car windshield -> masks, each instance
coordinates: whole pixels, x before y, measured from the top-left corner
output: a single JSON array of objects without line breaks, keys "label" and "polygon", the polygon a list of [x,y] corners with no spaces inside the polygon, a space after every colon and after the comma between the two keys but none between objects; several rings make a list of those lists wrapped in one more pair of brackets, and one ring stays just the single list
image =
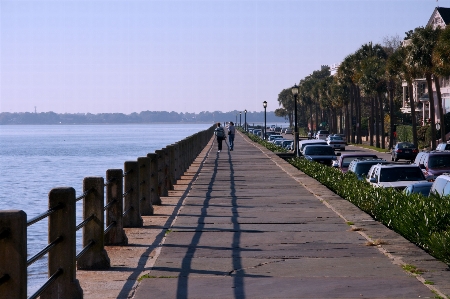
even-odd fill
[{"label": "car windshield", "polygon": [[304,154],[307,155],[334,155],[334,151],[331,147],[323,146],[307,146],[306,148],[305,146],[305,150]]},{"label": "car windshield", "polygon": [[430,155],[428,163],[428,168],[450,168],[450,155]]},{"label": "car windshield", "polygon": [[370,156],[359,156],[343,157],[342,163],[342,167],[348,167],[351,161],[353,161],[355,159],[371,159],[376,158],[378,157],[372,155]]},{"label": "car windshield", "polygon": [[400,149],[407,148],[415,148],[414,144],[410,143],[406,143],[406,142],[404,143],[400,143],[396,146]]},{"label": "car windshield", "polygon": [[377,164],[379,163],[377,162],[371,164],[369,163],[358,163],[355,168],[354,173],[357,173],[355,174],[360,175],[367,174],[372,166],[372,165]]},{"label": "car windshield", "polygon": [[425,179],[421,170],[419,167],[393,167],[391,168],[382,168],[380,172],[380,182],[386,182],[407,181],[414,181],[425,180]]}]

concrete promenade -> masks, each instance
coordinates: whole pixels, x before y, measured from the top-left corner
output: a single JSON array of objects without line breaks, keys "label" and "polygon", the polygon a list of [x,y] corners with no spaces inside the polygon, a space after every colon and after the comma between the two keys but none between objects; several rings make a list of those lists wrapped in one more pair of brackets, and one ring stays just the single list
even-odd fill
[{"label": "concrete promenade", "polygon": [[[271,152],[238,134],[235,141],[235,151],[228,152],[225,143],[223,152],[217,154],[217,145],[211,141],[170,194],[162,199],[163,205],[156,207],[154,216],[144,216],[144,228],[126,230],[130,245],[106,247],[113,267],[106,271],[76,271],[84,292],[84,298],[298,298],[436,298],[450,296],[450,268],[377,222],[354,206],[333,193]],[[402,265],[412,265],[424,272],[419,275],[402,270]],[[136,280],[145,274],[144,280]]]}]

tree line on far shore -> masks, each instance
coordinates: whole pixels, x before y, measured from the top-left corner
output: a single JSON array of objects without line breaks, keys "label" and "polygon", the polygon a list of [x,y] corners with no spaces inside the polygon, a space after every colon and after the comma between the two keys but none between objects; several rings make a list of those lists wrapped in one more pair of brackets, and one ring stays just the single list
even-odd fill
[{"label": "tree line on far shore", "polygon": [[[245,116],[244,112],[237,111],[223,112],[217,111],[211,112],[189,113],[183,113],[160,111],[143,111],[139,113],[124,114],[122,113],[101,113],[97,114],[85,113],[78,113],[72,114],[68,113],[60,114],[52,112],[31,113],[29,112],[13,113],[5,112],[0,113],[0,125],[18,125],[33,124],[37,125],[70,124],[128,124],[151,123],[203,123],[226,122],[232,121],[243,125],[245,120]],[[264,121],[264,112],[247,112],[246,118],[249,125],[256,124],[262,124]],[[267,122],[275,122],[281,124],[285,122],[285,117],[276,117],[274,112],[267,112],[266,119]]]}]

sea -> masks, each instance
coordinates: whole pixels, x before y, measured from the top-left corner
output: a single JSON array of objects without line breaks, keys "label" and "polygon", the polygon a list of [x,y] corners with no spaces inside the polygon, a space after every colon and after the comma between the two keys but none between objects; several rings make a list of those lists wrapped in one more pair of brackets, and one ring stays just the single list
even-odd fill
[{"label": "sea", "polygon": [[[28,220],[48,210],[48,194],[51,189],[57,187],[74,187],[77,197],[82,194],[82,182],[85,177],[98,176],[104,178],[108,169],[123,169],[124,161],[136,161],[138,157],[144,157],[148,154],[165,147],[212,126],[213,124],[122,124],[116,125],[0,125],[0,210],[22,210],[26,212]],[[48,244],[47,229],[47,220],[45,219],[27,228],[27,247],[28,259],[44,248]],[[27,292],[30,296],[43,285],[47,279],[47,256],[45,256],[28,267],[28,277]],[[77,224],[82,221],[82,201],[78,201],[77,206]],[[77,254],[81,249],[81,229],[77,234]]]}]

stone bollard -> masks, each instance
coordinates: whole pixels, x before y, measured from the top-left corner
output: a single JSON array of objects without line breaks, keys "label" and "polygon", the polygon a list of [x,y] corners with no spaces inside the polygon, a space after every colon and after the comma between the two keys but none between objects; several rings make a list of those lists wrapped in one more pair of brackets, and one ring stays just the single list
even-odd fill
[{"label": "stone bollard", "polygon": [[105,245],[125,245],[129,243],[123,227],[123,169],[109,169],[106,173],[106,181],[108,182],[106,186],[106,224],[107,228],[111,228],[105,233]]},{"label": "stone bollard", "polygon": [[[78,258],[77,263],[77,269],[90,270],[97,269],[106,269],[110,268],[110,260],[106,251],[104,248],[104,179],[101,177],[86,177],[83,181],[83,192],[86,194],[83,200],[83,219],[93,218],[83,226],[83,248],[90,246],[85,253]],[[94,243],[90,245],[92,241]]]},{"label": "stone bollard", "polygon": [[164,153],[164,169],[165,187],[166,190],[168,195],[168,190],[173,190],[173,185],[170,172],[170,153],[168,148],[166,147],[162,149]]},{"label": "stone bollard", "polygon": [[151,203],[154,205],[161,205],[161,199],[158,192],[159,185],[158,178],[158,155],[154,153],[150,153],[146,156],[150,159],[150,195]]},{"label": "stone bollard", "polygon": [[168,175],[170,182],[171,186],[171,190],[173,190],[173,186],[175,185],[177,181],[176,174],[176,169],[175,150],[175,145],[170,145],[166,147],[168,151],[169,159]]},{"label": "stone bollard", "polygon": [[139,177],[138,182],[139,180],[139,191],[140,207],[140,211],[141,215],[149,216],[154,214],[154,209],[151,200],[151,184],[150,186],[151,180],[151,159],[147,157],[139,157],[138,159]]},{"label": "stone bollard", "polygon": [[160,197],[163,197],[168,196],[168,191],[166,187],[165,168],[165,154],[163,150],[156,150],[155,152],[158,156],[158,193]]},{"label": "stone bollard", "polygon": [[124,163],[125,176],[124,181],[124,212],[123,221],[124,227],[143,227],[143,221],[140,213],[139,190],[139,178],[138,161],[128,161]]},{"label": "stone bollard", "polygon": [[1,298],[23,299],[27,298],[27,216],[24,211],[14,210],[6,210],[0,212],[0,287]]},{"label": "stone bollard", "polygon": [[41,299],[58,299],[62,298],[73,299],[83,298],[83,291],[80,286],[79,282],[76,278],[76,221],[75,190],[72,188],[64,187],[52,189],[49,193],[49,209],[62,205],[63,207],[50,215],[48,221],[48,236],[49,244],[62,236],[62,241],[56,244],[54,248],[48,253],[48,273],[49,277],[61,270],[63,271],[59,276],[40,296]]}]

